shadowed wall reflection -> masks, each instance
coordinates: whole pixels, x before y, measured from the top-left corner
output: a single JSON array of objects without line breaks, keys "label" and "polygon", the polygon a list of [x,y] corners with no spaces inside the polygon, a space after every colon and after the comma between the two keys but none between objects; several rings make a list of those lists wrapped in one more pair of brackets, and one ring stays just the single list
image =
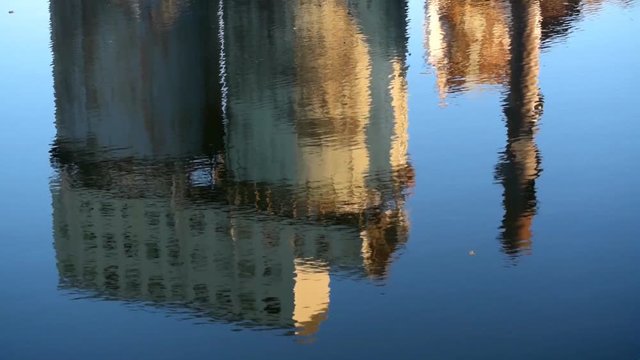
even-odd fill
[{"label": "shadowed wall reflection", "polygon": [[396,250],[407,240],[409,225],[404,206],[408,188],[415,182],[408,156],[408,124],[405,71],[406,35],[405,2],[307,1],[298,2],[223,1],[219,3],[168,1],[51,2],[57,137],[50,153],[57,174],[52,184],[55,249],[62,288],[90,296],[156,306],[207,321],[226,321],[249,327],[277,327],[305,337],[315,334],[329,313],[331,277],[336,275],[383,282]]}]

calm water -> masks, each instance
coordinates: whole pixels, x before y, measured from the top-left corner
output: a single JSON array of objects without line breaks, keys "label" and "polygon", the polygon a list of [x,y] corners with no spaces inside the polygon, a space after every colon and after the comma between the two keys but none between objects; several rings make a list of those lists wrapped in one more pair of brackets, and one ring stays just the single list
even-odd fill
[{"label": "calm water", "polygon": [[4,0],[0,2],[0,195],[2,199],[0,271],[0,359],[171,359],[192,358],[241,359],[387,359],[638,359],[640,355],[640,164],[640,96],[640,2],[632,0],[437,0],[417,1],[319,0],[284,1],[74,0]]}]

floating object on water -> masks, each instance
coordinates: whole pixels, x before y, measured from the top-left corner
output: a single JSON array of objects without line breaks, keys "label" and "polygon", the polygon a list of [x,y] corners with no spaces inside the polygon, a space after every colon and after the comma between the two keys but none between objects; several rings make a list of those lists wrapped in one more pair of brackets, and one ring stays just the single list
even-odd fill
[{"label": "floating object on water", "polygon": [[474,250],[472,250],[468,252],[468,255],[471,256],[475,256],[476,254]]},{"label": "floating object on water", "polygon": [[8,12],[9,14],[13,14],[15,12],[13,10],[9,10]]}]

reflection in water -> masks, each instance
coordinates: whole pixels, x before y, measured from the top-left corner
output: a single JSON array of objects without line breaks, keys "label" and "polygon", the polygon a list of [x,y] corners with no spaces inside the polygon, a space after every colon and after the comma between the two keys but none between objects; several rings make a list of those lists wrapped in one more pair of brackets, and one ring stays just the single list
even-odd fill
[{"label": "reflection in water", "polygon": [[[444,99],[448,94],[470,90],[478,86],[489,85],[503,85],[506,89],[504,110],[507,126],[507,145],[496,168],[496,177],[504,188],[503,197],[504,215],[501,227],[501,239],[504,252],[513,256],[531,251],[531,228],[537,205],[535,181],[542,170],[539,152],[534,138],[543,103],[538,85],[540,53],[545,44],[567,33],[581,8],[579,1],[562,2],[554,0],[507,1],[503,0],[465,1],[432,0],[427,2],[426,46],[429,62],[435,70],[440,97]],[[585,1],[591,6],[599,1]]]},{"label": "reflection in water", "polygon": [[[526,21],[530,21],[514,15],[513,1],[503,0],[462,0],[458,1],[444,0],[428,0],[426,4],[426,25],[425,44],[429,64],[434,68],[440,95],[443,99],[448,94],[471,90],[482,85],[507,85],[509,81],[510,60],[518,49],[512,46],[514,30]],[[601,0],[541,0],[536,4],[524,0],[523,5],[537,7],[537,26],[540,33],[538,48],[544,48],[558,39],[565,37],[581,13],[599,5]]]},{"label": "reflection in water", "polygon": [[62,287],[106,298],[188,309],[199,318],[252,326],[287,328],[302,336],[313,335],[329,314],[330,274],[383,280],[395,250],[407,239],[409,223],[404,210],[406,191],[415,181],[407,154],[407,117],[405,66],[405,3],[357,1],[224,1],[220,4],[182,1],[123,1],[89,2],[52,0],[51,5],[57,136],[51,155],[58,174],[52,186],[55,245]]},{"label": "reflection in water", "polygon": [[88,152],[108,150],[111,156],[121,159],[131,157],[177,156],[205,151],[208,146],[217,142],[216,136],[220,136],[215,119],[219,116],[219,97],[216,30],[210,24],[215,24],[213,7],[206,2],[191,5],[194,11],[187,11],[188,1],[126,1],[91,3],[79,1],[51,1],[51,13],[58,130],[58,138],[76,142],[79,149]]},{"label": "reflection in water", "polygon": [[434,67],[441,98],[444,98],[447,94],[471,89],[476,86],[486,84],[502,84],[507,79],[509,55],[509,27],[508,6],[501,0],[478,1],[470,0],[455,1],[443,0],[427,1],[427,36],[426,45],[429,54],[428,59],[430,64]]},{"label": "reflection in water", "polygon": [[[277,190],[277,202],[269,205],[273,210],[290,216],[358,222],[363,226],[364,246],[373,253],[365,255],[365,265],[370,272],[382,275],[388,258],[381,257],[378,247],[393,248],[406,237],[406,218],[403,213],[403,190],[413,179],[407,156],[407,118],[404,64],[405,43],[404,26],[404,4],[377,4],[360,1],[335,1],[303,1],[292,4],[274,3],[260,6],[254,2],[233,2],[226,5],[229,13],[246,15],[229,17],[226,23],[227,44],[235,44],[226,54],[228,92],[227,170],[238,184],[258,184],[256,190],[267,192],[261,198],[271,199]],[[394,228],[395,236],[386,235],[380,240],[380,226]],[[241,196],[254,196],[254,190]],[[269,184],[280,184],[279,190]]]},{"label": "reflection in water", "polygon": [[540,172],[540,157],[534,138],[538,118],[542,110],[542,101],[538,86],[539,64],[541,31],[540,0],[530,0],[526,1],[512,1],[511,6],[512,23],[510,80],[504,108],[507,124],[507,145],[495,174],[504,187],[503,203],[505,211],[502,226],[502,239],[504,251],[508,254],[516,254],[522,251],[528,251],[531,247],[531,224],[536,211],[535,181]]}]

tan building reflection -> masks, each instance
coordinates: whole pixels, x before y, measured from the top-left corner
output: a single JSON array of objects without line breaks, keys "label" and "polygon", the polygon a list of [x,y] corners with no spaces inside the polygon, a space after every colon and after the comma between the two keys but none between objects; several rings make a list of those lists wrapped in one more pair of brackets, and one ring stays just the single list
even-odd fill
[{"label": "tan building reflection", "polygon": [[403,208],[407,190],[414,182],[407,154],[407,114],[405,68],[405,2],[390,4],[364,1],[284,2],[225,1],[215,5],[175,1],[115,1],[116,6],[88,3],[53,1],[51,7],[58,132],[51,159],[59,174],[52,186],[55,245],[62,287],[106,298],[180,309],[205,320],[227,321],[246,326],[286,328],[301,336],[312,336],[329,315],[331,275],[339,274],[357,279],[384,279],[395,250],[407,240],[409,223]]},{"label": "tan building reflection", "polygon": [[457,1],[445,0],[427,1],[427,30],[426,43],[429,63],[435,68],[441,99],[451,92],[469,90],[477,86],[503,84],[508,77],[510,44],[509,9],[508,2],[503,0],[478,1],[468,0]]},{"label": "tan building reflection", "polygon": [[507,88],[503,106],[507,128],[507,144],[500,156],[500,161],[496,168],[496,177],[504,189],[503,196],[504,216],[502,221],[500,237],[505,254],[515,255],[530,252],[532,233],[531,228],[537,205],[535,182],[541,171],[540,155],[534,139],[543,103],[538,83],[540,64],[540,52],[545,44],[566,33],[579,12],[580,1],[533,0],[519,1],[496,0],[479,2],[471,1],[430,0],[426,6],[426,33],[425,44],[428,62],[434,68],[441,99],[446,98],[448,94],[471,90],[479,86],[498,85]]},{"label": "tan building reflection", "polygon": [[[428,62],[435,70],[440,96],[444,98],[449,94],[489,85],[508,85],[510,77],[510,60],[514,51],[511,47],[513,26],[517,26],[517,22],[526,20],[514,18],[512,5],[514,1],[504,0],[475,1],[471,0],[454,1],[450,0],[426,0],[425,40],[426,56]],[[538,9],[536,15],[528,19],[536,27],[530,31],[539,32],[538,51],[567,33],[578,18],[583,4],[597,6],[602,0],[541,0],[536,3],[528,1],[522,2]]]}]

